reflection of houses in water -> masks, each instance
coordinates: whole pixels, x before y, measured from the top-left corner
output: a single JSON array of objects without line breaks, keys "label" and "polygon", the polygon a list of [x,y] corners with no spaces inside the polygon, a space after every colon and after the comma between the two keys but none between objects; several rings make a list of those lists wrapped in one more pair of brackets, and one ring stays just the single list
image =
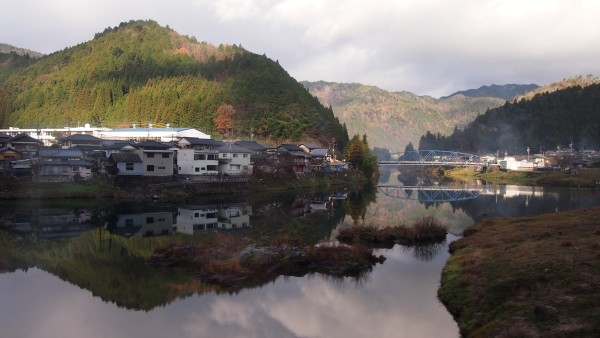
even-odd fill
[{"label": "reflection of houses in water", "polygon": [[218,210],[218,228],[224,230],[229,230],[249,228],[250,226],[250,217],[252,214],[252,209],[250,205],[237,205],[233,206],[229,206]]},{"label": "reflection of houses in water", "polygon": [[165,236],[169,236],[173,234],[173,214],[170,212],[146,212],[148,213],[124,214],[117,214],[116,217],[108,222],[108,229],[111,233],[127,237],[135,236],[138,237]]},{"label": "reflection of houses in water", "polygon": [[505,198],[510,198],[522,196],[535,197],[543,197],[544,193],[544,187],[527,186],[505,185],[493,185],[489,186],[484,186],[479,195],[486,195],[501,196]]},{"label": "reflection of houses in water", "polygon": [[53,208],[49,209],[37,209],[31,213],[26,214],[16,213],[10,222],[5,227],[10,231],[24,235],[32,234],[39,238],[47,239],[54,238],[78,237],[84,232],[92,230],[96,228],[92,221],[92,215],[90,211],[85,209],[70,209]]},{"label": "reflection of houses in water", "polygon": [[185,208],[178,208],[176,221],[175,224],[176,231],[185,234],[193,235],[206,230],[216,230],[218,222],[217,208],[213,206],[201,206],[193,207],[192,206]]},{"label": "reflection of houses in water", "polygon": [[177,218],[175,222],[175,227],[177,232],[193,235],[206,231],[227,230],[244,229],[250,227],[250,217],[252,214],[252,207],[245,202],[240,204],[216,205],[190,206],[180,207],[177,212]]}]

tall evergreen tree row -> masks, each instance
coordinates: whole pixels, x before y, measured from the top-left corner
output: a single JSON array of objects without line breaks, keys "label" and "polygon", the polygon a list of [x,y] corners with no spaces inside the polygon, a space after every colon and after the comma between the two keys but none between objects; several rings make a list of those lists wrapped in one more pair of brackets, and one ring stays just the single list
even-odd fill
[{"label": "tall evergreen tree row", "polygon": [[325,142],[333,136],[342,147],[348,140],[347,131],[334,116],[330,108],[326,108],[276,62],[263,55],[258,55],[247,51],[240,46],[214,46],[191,37],[182,36],[167,27],[162,27],[153,21],[131,21],[97,34],[93,40],[38,59],[33,59],[15,54],[0,54],[4,66],[0,68],[0,122],[2,127],[61,127],[79,122],[112,127],[121,127],[136,123],[143,125],[150,123],[157,125],[169,123],[176,127],[193,127],[219,135],[215,122],[219,108],[227,104],[234,108],[233,121],[233,136],[278,140],[300,140],[308,137]]}]

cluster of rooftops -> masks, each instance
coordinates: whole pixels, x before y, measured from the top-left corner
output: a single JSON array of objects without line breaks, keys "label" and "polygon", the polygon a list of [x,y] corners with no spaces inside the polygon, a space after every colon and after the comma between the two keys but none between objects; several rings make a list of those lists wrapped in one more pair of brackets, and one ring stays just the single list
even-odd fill
[{"label": "cluster of rooftops", "polygon": [[126,128],[130,131],[134,129],[138,136],[125,140],[118,137],[119,130],[109,139],[86,134],[73,134],[63,138],[53,147],[44,147],[43,142],[25,133],[14,135],[0,134],[0,169],[4,175],[18,175],[35,177],[39,181],[69,181],[86,180],[96,175],[105,176],[186,176],[191,178],[209,175],[247,175],[256,170],[268,172],[277,172],[283,169],[296,174],[345,170],[348,166],[344,162],[336,160],[331,150],[314,143],[270,145],[251,141],[224,142],[211,139],[204,134],[189,128],[178,128],[186,134],[173,134],[174,128],[152,128],[160,130],[161,134],[147,128]]}]

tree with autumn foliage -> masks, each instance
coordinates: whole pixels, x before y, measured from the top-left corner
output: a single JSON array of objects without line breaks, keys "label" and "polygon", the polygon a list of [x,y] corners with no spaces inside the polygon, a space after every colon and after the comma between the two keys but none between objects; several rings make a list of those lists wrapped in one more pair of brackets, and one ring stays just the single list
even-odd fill
[{"label": "tree with autumn foliage", "polygon": [[355,134],[346,147],[344,151],[344,155],[346,159],[354,169],[363,171],[367,177],[371,177],[378,172],[378,167],[377,158],[368,148],[367,136],[363,134],[362,141],[358,134]]},{"label": "tree with autumn foliage", "polygon": [[225,137],[230,137],[232,133],[233,125],[233,117],[235,113],[235,109],[232,105],[228,104],[223,104],[218,107],[216,114],[214,119],[215,127],[219,133]]}]

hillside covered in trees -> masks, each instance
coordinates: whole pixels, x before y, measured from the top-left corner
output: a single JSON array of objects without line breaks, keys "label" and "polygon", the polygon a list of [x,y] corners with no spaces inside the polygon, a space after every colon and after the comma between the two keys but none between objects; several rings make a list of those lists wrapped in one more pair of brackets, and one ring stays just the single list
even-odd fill
[{"label": "hillside covered in trees", "polygon": [[463,128],[488,109],[501,106],[506,100],[496,97],[470,97],[460,94],[444,99],[436,99],[430,96],[421,96],[408,92],[390,92],[376,87],[353,83],[335,83],[319,81],[321,82],[302,82],[303,85],[325,105],[332,107],[335,116],[346,125],[350,135],[357,134],[361,135],[367,134],[370,146],[374,148],[388,149],[393,152],[403,151],[408,144],[417,144],[420,137],[428,131],[445,135],[452,133],[455,127]]},{"label": "hillside covered in trees", "polygon": [[490,110],[478,117],[464,129],[456,129],[449,137],[429,132],[421,137],[419,144],[419,149],[443,149],[482,153],[508,152],[510,154],[525,154],[528,146],[534,152],[550,150],[555,150],[559,147],[565,148],[572,145],[574,149],[598,149],[600,145],[600,83],[591,83],[584,87],[577,85],[556,90],[552,92],[541,92],[530,98],[523,98],[512,103],[506,102],[503,106]]},{"label": "hillside covered in trees", "polygon": [[0,127],[17,126],[22,128],[55,127],[88,123],[95,126],[126,127],[132,124],[146,125],[151,122],[156,126],[168,123],[174,127],[193,127],[217,136],[237,138],[251,138],[270,141],[312,139],[326,143],[334,136],[338,145],[343,148],[348,141],[348,133],[335,117],[332,110],[325,107],[275,61],[248,51],[239,46],[221,45],[217,47],[180,34],[153,21],[131,21],[97,34],[91,41],[36,59],[14,53],[0,55]]}]

